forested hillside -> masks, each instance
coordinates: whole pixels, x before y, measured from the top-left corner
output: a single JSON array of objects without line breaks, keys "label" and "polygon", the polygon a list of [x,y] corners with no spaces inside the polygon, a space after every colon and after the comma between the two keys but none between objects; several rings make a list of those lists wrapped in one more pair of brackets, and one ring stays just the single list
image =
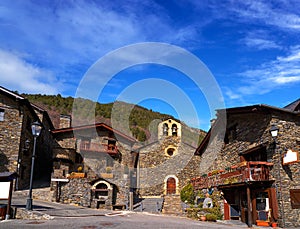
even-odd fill
[{"label": "forested hillside", "polygon": [[[157,125],[159,120],[163,120],[169,118],[175,118],[170,115],[164,114],[147,109],[143,107],[122,102],[118,102],[105,104],[95,103],[90,100],[79,98],[81,99],[76,99],[76,106],[80,106],[80,109],[76,109],[76,116],[80,117],[81,124],[87,124],[88,118],[86,112],[91,106],[95,106],[95,113],[89,113],[96,122],[104,122],[111,125],[112,109],[114,108],[113,118],[117,120],[117,129],[124,131],[127,127],[121,125],[129,125],[131,135],[141,142],[151,139],[150,131],[153,135],[157,135]],[[63,97],[59,94],[55,95],[27,94],[21,94],[31,102],[47,110],[52,120],[55,127],[59,128],[59,118],[60,114],[72,115],[74,98],[70,97]],[[193,128],[191,128],[182,123],[183,135],[184,141],[193,145],[197,146],[204,136],[206,132]],[[129,120],[124,114],[129,112],[130,112]]]}]

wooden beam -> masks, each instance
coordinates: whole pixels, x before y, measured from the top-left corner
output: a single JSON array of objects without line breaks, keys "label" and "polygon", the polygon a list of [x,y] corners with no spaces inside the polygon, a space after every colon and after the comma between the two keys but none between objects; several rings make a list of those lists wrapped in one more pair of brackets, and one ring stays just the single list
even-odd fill
[{"label": "wooden beam", "polygon": [[247,187],[247,204],[248,212],[247,210],[248,216],[248,223],[247,221],[248,227],[252,227],[253,222],[252,215],[252,206],[251,197],[250,188],[248,184]]}]

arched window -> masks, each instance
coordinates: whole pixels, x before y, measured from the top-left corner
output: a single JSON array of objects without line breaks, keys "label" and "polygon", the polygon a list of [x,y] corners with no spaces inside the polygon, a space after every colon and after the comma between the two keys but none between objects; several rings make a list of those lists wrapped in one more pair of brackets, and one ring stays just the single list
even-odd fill
[{"label": "arched window", "polygon": [[177,126],[178,125],[174,124],[172,126],[172,136],[177,136]]},{"label": "arched window", "polygon": [[164,123],[163,126],[163,135],[166,136],[168,135],[168,128],[169,130],[168,124]]},{"label": "arched window", "polygon": [[167,194],[176,194],[176,182],[175,178],[171,177],[170,176],[167,180]]}]

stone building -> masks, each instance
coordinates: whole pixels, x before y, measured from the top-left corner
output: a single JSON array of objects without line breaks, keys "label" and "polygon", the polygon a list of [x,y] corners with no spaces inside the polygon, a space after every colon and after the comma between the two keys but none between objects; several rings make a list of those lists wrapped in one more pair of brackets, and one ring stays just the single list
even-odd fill
[{"label": "stone building", "polygon": [[[300,99],[284,108],[280,108],[263,105],[257,105],[242,107],[230,108],[226,110],[227,117],[222,120],[220,113],[225,111],[223,110],[216,111],[218,117],[211,128],[218,128],[223,123],[227,121],[225,136],[222,136],[222,131],[217,131],[214,135],[210,129],[204,140],[196,150],[196,154],[201,155],[201,161],[202,175],[191,180],[196,190],[217,189],[223,192],[224,204],[223,210],[225,220],[234,219],[240,220],[246,223],[250,226],[253,224],[266,224],[277,223],[283,227],[300,227],[300,171],[299,160],[300,142]],[[272,137],[269,130],[276,131],[278,127],[278,133],[277,137]]]},{"label": "stone building", "polygon": [[77,204],[83,206],[95,208],[128,208],[130,185],[131,172],[136,159],[135,154],[131,149],[136,140],[118,131],[103,123],[71,127],[71,119],[66,116],[61,116],[63,123],[63,128],[53,130],[52,133],[55,140],[53,148],[53,170],[52,179],[53,200],[59,202]]},{"label": "stone building", "polygon": [[18,94],[0,86],[0,172],[17,172],[19,175],[14,186],[18,190],[25,189],[29,187],[30,174],[31,170],[31,160],[33,149],[33,137],[31,131],[31,123],[35,121],[42,123],[44,128],[37,139],[36,156],[36,161],[34,173],[34,185],[46,185],[50,183],[50,176],[52,167],[51,156],[52,152],[51,145],[52,138],[49,130],[53,129],[52,123],[46,111],[31,103],[26,99]]},{"label": "stone building", "polygon": [[[151,198],[154,201],[159,202],[161,206],[157,206],[162,212],[177,214],[181,212],[181,207],[180,192],[183,187],[188,184],[191,178],[199,175],[200,169],[199,167],[200,157],[194,154],[196,148],[182,140],[183,138],[182,125],[178,122],[172,119],[167,119],[158,124],[158,136],[157,140],[138,149],[137,180],[137,194],[139,194],[140,200],[145,199],[149,203]],[[147,205],[143,207],[147,209]]]}]

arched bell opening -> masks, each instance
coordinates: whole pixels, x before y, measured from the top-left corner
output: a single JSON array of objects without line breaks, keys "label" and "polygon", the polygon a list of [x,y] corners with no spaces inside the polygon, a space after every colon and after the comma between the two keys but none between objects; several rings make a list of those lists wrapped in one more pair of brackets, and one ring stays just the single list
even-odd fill
[{"label": "arched bell opening", "polygon": [[177,136],[178,135],[177,131],[178,129],[176,124],[173,124],[172,127],[172,136]]},{"label": "arched bell opening", "polygon": [[164,123],[163,126],[163,134],[164,136],[168,136],[168,132],[169,128],[167,123]]}]

